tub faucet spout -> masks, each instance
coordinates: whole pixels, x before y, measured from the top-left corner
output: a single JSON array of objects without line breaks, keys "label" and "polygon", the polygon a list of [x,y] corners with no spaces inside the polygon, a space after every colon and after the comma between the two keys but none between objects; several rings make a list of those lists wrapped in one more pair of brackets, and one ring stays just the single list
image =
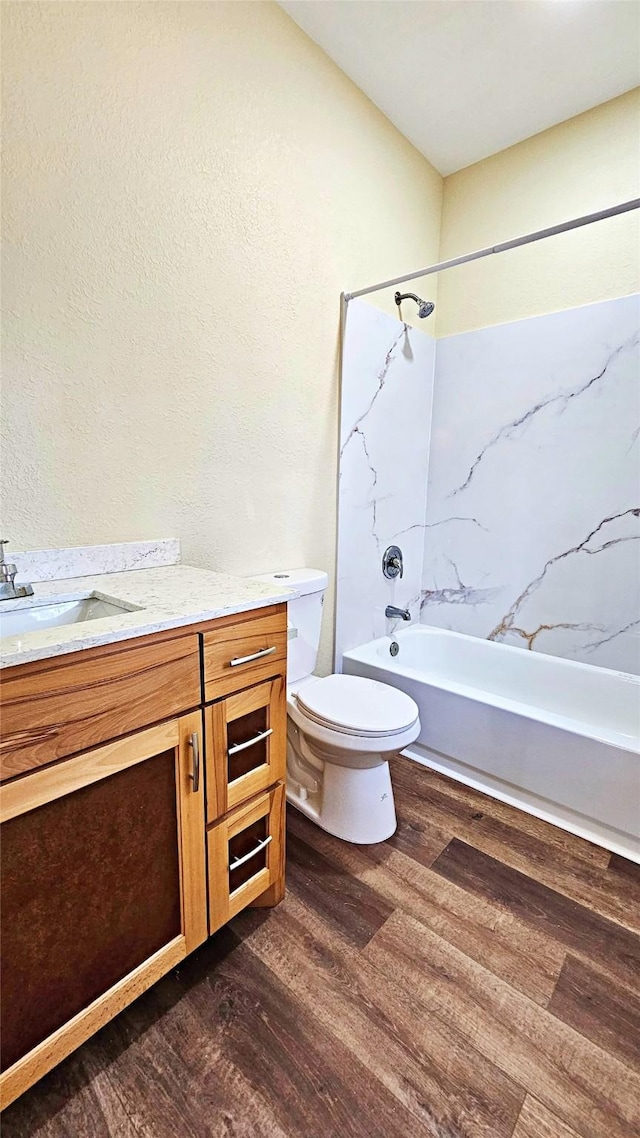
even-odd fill
[{"label": "tub faucet spout", "polygon": [[389,604],[385,610],[385,616],[388,618],[400,618],[405,621],[411,621],[411,615],[408,608],[402,609]]}]

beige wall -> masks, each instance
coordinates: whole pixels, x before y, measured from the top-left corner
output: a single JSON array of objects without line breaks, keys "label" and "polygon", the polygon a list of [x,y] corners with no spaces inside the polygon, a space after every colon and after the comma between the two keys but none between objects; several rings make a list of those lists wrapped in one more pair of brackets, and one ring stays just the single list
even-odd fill
[{"label": "beige wall", "polygon": [[[640,196],[640,90],[635,90],[445,178],[440,259],[447,259]],[[440,336],[625,295],[639,290],[640,211],[441,273],[438,285],[437,332]]]},{"label": "beige wall", "polygon": [[[334,570],[339,293],[437,258],[442,179],[369,101],[274,3],[109,3],[3,3],[4,77],[4,244],[3,531],[15,548],[71,545],[176,535],[181,538],[186,562],[242,574],[304,564]],[[325,622],[325,666],[331,634],[331,606]]]}]

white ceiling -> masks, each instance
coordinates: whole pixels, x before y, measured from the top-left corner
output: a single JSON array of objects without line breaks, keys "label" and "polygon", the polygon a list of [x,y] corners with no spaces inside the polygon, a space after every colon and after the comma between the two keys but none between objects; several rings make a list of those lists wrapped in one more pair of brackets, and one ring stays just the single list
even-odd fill
[{"label": "white ceiling", "polygon": [[640,84],[640,4],[635,0],[281,0],[281,6],[369,97],[442,174],[449,174],[620,94]]}]

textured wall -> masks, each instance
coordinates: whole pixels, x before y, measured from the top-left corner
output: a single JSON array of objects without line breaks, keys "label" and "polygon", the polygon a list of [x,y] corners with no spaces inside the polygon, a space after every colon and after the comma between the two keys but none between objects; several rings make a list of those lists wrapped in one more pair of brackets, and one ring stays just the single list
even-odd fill
[{"label": "textured wall", "polygon": [[[304,562],[334,572],[339,292],[437,259],[442,179],[366,98],[274,3],[97,3],[4,3],[4,347],[2,512],[5,532],[16,549],[180,536],[186,562],[246,574]],[[331,606],[325,616],[325,666],[330,663]]]},{"label": "textured wall", "polygon": [[[640,89],[634,90],[469,167],[445,179],[440,259],[450,258],[640,196],[640,164],[638,146],[640,127]],[[635,212],[444,272],[438,283],[437,333],[438,337],[634,293],[639,288],[640,210]]]}]

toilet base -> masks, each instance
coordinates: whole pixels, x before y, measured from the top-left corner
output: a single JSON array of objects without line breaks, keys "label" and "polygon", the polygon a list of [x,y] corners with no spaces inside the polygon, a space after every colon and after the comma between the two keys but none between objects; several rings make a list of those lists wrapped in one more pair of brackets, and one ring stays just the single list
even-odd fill
[{"label": "toilet base", "polygon": [[394,799],[388,762],[382,760],[379,764],[365,768],[344,767],[333,763],[324,764],[321,793],[306,796],[293,787],[287,787],[287,800],[301,812],[330,834],[355,844],[372,844],[384,841],[393,835],[397,827]]}]

